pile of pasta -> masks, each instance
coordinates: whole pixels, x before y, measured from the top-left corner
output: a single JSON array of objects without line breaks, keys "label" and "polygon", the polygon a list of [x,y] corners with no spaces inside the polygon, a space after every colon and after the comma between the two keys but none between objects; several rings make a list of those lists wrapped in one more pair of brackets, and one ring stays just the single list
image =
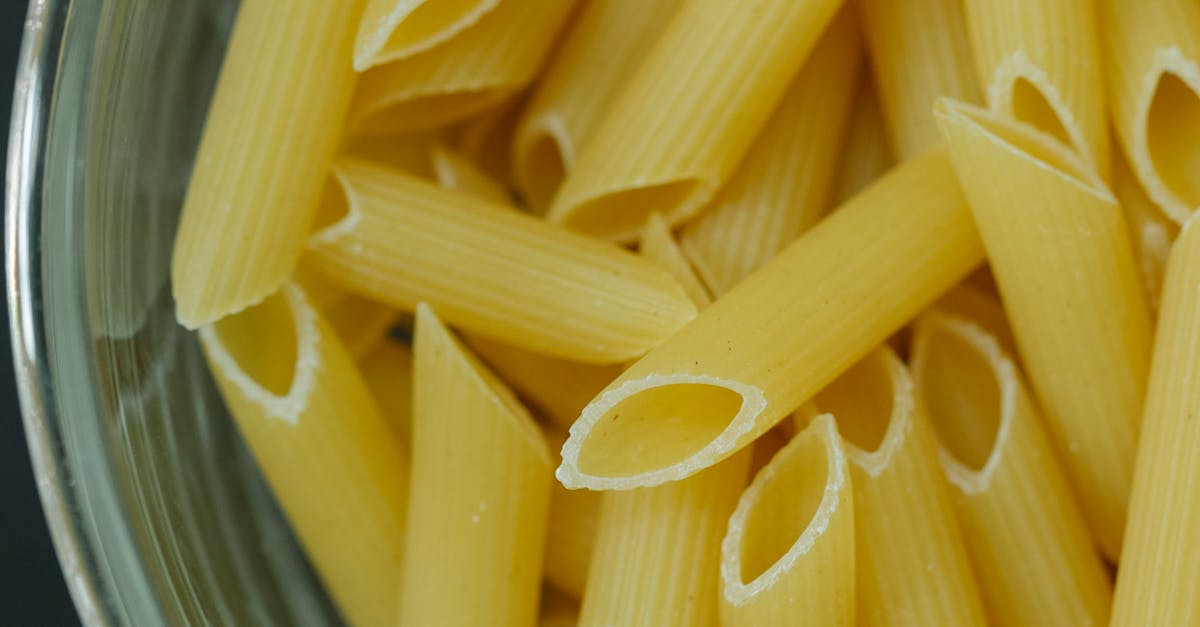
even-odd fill
[{"label": "pile of pasta", "polygon": [[198,335],[226,403],[326,588],[348,622],[358,625],[1100,625],[1200,625],[1200,228],[1191,217],[1200,197],[1200,6],[1193,0],[754,0],[368,0],[308,1],[242,0],[183,208],[172,269],[178,321]]}]

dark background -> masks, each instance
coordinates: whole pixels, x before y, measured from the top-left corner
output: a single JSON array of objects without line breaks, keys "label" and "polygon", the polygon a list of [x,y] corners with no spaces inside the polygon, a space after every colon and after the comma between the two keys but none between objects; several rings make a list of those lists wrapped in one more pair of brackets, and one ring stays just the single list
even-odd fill
[{"label": "dark background", "polygon": [[[79,621],[67,592],[49,537],[33,477],[16,394],[6,304],[0,314],[0,436],[0,623],[11,625],[78,625]],[[0,137],[2,150],[6,153],[15,71],[27,4],[27,0],[0,0]]]}]

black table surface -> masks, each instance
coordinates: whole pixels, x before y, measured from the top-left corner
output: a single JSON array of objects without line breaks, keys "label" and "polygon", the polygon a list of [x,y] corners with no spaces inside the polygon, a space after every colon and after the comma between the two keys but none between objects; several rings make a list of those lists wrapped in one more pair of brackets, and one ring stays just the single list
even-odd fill
[{"label": "black table surface", "polygon": [[[0,419],[0,624],[17,626],[32,625],[78,625],[79,621],[67,592],[51,543],[32,474],[15,388],[6,305],[0,317]],[[6,150],[14,76],[27,4],[26,0],[0,0],[0,86],[0,137]]]}]

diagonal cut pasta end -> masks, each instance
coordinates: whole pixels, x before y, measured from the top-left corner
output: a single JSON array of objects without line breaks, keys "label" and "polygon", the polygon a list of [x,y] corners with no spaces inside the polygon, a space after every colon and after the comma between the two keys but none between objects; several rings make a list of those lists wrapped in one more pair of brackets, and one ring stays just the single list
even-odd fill
[{"label": "diagonal cut pasta end", "polygon": [[452,38],[460,32],[473,25],[498,4],[499,0],[371,0],[366,6],[356,37],[353,62],[356,71],[361,72],[375,66],[407,58],[430,49]]},{"label": "diagonal cut pasta end", "polygon": [[281,291],[235,316],[227,317],[199,331],[200,341],[215,370],[236,387],[247,400],[260,406],[267,415],[294,425],[307,406],[319,363],[318,344],[320,338],[316,323],[316,313],[299,287],[289,283]]},{"label": "diagonal cut pasta end", "polygon": [[567,488],[622,489],[651,486],[684,478],[723,459],[738,449],[767,404],[762,390],[744,383],[705,375],[683,374],[656,374],[626,382],[603,393],[587,406],[570,430],[570,435],[562,450],[562,462],[555,475]]},{"label": "diagonal cut pasta end", "polygon": [[854,518],[851,479],[832,415],[823,414],[775,455],[743,493],[729,523],[721,548],[722,611],[725,624],[778,624],[778,620],[801,611],[816,624],[844,624],[835,620],[854,615]]},{"label": "diagonal cut pasta end", "polygon": [[1011,120],[993,112],[963,102],[942,98],[935,104],[934,111],[942,137],[955,155],[969,151],[1004,151],[994,153],[1044,172],[1078,188],[1106,202],[1115,204],[1116,200],[1092,167],[1067,146],[1025,123]]},{"label": "diagonal cut pasta end", "polygon": [[1131,163],[1148,195],[1173,220],[1182,225],[1200,204],[1200,179],[1196,175],[1200,162],[1200,68],[1195,60],[1187,57],[1175,46],[1156,49],[1152,70],[1145,75],[1140,92],[1136,100],[1132,144],[1127,149]]},{"label": "diagonal cut pasta end", "polygon": [[967,494],[977,494],[986,490],[1001,460],[1015,414],[1019,382],[1016,368],[993,336],[971,321],[935,310],[924,313],[916,322],[913,343],[912,371],[918,395],[925,403],[939,443],[939,456],[949,480]]},{"label": "diagonal cut pasta end", "polygon": [[871,476],[876,476],[888,466],[893,455],[903,445],[907,432],[911,430],[914,395],[912,381],[903,364],[891,349],[885,347],[873,351],[828,385],[814,397],[811,404],[815,411],[834,415],[849,459]]},{"label": "diagonal cut pasta end", "polygon": [[530,207],[537,213],[546,213],[561,183],[575,163],[578,148],[562,116],[553,110],[522,121],[513,143],[513,173],[516,183]]},{"label": "diagonal cut pasta end", "polygon": [[[715,177],[693,175],[668,178],[658,181],[639,181],[635,184],[616,189],[602,190],[587,197],[566,198],[564,193],[557,194],[547,216],[549,220],[575,230],[623,243],[635,242],[645,222],[652,213],[659,212],[672,227],[680,224],[698,212],[714,195],[718,181]],[[563,190],[570,191],[565,182]]]}]

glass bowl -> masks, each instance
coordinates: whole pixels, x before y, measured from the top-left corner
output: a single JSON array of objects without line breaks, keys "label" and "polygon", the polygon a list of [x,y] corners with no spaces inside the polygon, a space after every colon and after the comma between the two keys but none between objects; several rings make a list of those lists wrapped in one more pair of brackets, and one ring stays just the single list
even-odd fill
[{"label": "glass bowl", "polygon": [[237,2],[233,0],[33,0],[27,19],[15,92],[6,189],[7,285],[14,353],[26,433],[43,504],[65,578],[85,625],[229,624],[234,625],[329,625],[340,621],[309,568],[217,394],[193,336],[175,324],[168,280],[171,245],[189,171]]}]

